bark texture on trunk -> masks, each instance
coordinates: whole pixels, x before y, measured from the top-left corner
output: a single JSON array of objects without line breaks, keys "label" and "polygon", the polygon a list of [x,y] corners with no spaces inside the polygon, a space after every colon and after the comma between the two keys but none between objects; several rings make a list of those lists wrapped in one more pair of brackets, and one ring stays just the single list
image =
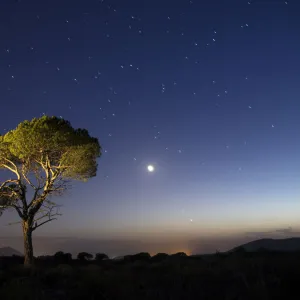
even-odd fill
[{"label": "bark texture on trunk", "polygon": [[33,254],[32,235],[32,229],[30,225],[30,222],[26,221],[23,221],[22,228],[23,226],[24,249],[24,264],[25,266],[29,266],[33,264]]}]

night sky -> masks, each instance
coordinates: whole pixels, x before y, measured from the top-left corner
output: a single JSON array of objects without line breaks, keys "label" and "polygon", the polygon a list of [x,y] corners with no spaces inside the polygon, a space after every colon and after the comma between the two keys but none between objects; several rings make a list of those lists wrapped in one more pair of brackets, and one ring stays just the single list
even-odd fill
[{"label": "night sky", "polygon": [[[77,238],[82,250],[95,251],[87,244],[100,239],[119,241],[145,241],[145,251],[192,252],[191,242],[197,239],[197,251],[212,251],[226,247],[224,240],[253,239],[272,232],[296,235],[300,224],[300,135],[300,1],[194,0],[125,0],[47,0],[0,0],[0,99],[1,106],[0,133],[4,134],[23,120],[46,115],[60,116],[70,121],[73,127],[87,128],[92,136],[98,137],[103,150],[99,163],[97,176],[87,183],[75,182],[73,188],[56,201],[63,206],[61,219],[38,229],[34,235],[37,253],[42,253],[39,239],[46,237],[53,240],[49,247],[58,251],[57,237],[66,241]],[[21,236],[21,225],[6,226],[10,222],[18,221],[16,212],[6,212],[0,219],[0,243],[14,245],[9,238]],[[111,255],[140,250],[134,243],[130,246],[107,251]],[[153,172],[148,171],[149,164],[155,168]]]}]

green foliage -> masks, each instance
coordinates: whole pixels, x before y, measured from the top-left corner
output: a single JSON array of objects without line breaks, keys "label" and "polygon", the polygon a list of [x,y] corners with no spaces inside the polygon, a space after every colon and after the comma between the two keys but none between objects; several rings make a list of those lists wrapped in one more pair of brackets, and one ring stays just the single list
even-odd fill
[{"label": "green foliage", "polygon": [[85,180],[96,175],[97,167],[96,159],[101,156],[101,148],[97,139],[90,136],[87,130],[83,129],[74,129],[71,125],[69,121],[55,117],[44,116],[40,118],[35,118],[30,121],[25,121],[19,124],[16,129],[10,131],[0,138],[0,167],[3,167],[7,159],[18,165],[22,164],[31,170],[41,166],[41,164],[46,165],[48,161],[53,167],[60,168],[62,176],[70,179]]}]

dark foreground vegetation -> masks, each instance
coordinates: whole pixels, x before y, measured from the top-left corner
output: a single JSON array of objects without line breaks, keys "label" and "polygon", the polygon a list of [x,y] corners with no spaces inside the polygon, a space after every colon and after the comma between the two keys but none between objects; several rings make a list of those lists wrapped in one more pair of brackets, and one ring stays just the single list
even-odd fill
[{"label": "dark foreground vegetation", "polygon": [[99,254],[94,258],[87,253],[81,253],[77,259],[72,259],[70,254],[59,252],[54,256],[40,257],[36,258],[33,267],[23,267],[24,257],[6,257],[0,258],[0,299],[26,299],[31,300],[66,299],[103,300],[128,299],[132,300],[139,299],[167,299],[171,300],[182,299],[226,299],[231,300],[254,299],[300,299],[299,291],[300,283],[300,252],[286,253],[259,251],[255,253],[249,253],[239,250],[233,253],[227,254],[218,253],[207,256],[187,256],[182,253],[175,255],[160,254],[152,257],[146,253],[125,257],[119,261],[107,259],[105,255]]}]

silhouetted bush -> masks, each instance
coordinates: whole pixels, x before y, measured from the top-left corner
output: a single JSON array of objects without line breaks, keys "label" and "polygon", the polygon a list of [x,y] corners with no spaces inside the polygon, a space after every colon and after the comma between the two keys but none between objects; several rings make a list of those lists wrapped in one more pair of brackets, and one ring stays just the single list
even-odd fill
[{"label": "silhouetted bush", "polygon": [[145,252],[140,252],[142,253],[138,253],[134,255],[132,255],[132,261],[149,261],[151,259],[151,255],[149,253]]},{"label": "silhouetted bush", "polygon": [[179,252],[174,254],[170,255],[173,257],[187,257],[187,254],[183,252]]},{"label": "silhouetted bush", "polygon": [[95,256],[95,260],[98,261],[102,261],[108,259],[108,256],[106,254],[102,253],[97,253]]},{"label": "silhouetted bush", "polygon": [[126,262],[132,262],[133,260],[133,255],[125,255],[123,261]]},{"label": "silhouetted bush", "polygon": [[[0,299],[13,299],[17,300],[34,299],[48,300],[53,299],[88,300],[96,299],[102,300],[131,299],[135,300],[170,299],[185,299],[194,300],[203,299],[250,300],[254,299],[265,300],[296,299],[291,295],[298,291],[300,272],[300,253],[282,253],[274,252],[258,252],[238,254],[234,253],[229,254],[220,259],[219,254],[195,257],[188,257],[180,253],[172,256],[160,252],[149,260],[150,255],[146,253],[140,253],[128,256],[129,260],[125,264],[110,260],[103,261],[100,265],[95,259],[84,263],[78,260],[73,260],[68,263],[58,263],[54,258],[49,264],[36,266],[29,268],[24,268],[22,264],[16,264],[12,258],[1,258],[0,260],[9,262],[0,272]],[[37,261],[48,260],[48,257],[40,257]],[[84,262],[88,256],[83,251]],[[55,257],[63,257],[62,252]]]},{"label": "silhouetted bush", "polygon": [[38,256],[37,259],[41,261],[54,261],[54,256],[46,255],[41,255],[43,256]]},{"label": "silhouetted bush", "polygon": [[168,254],[164,253],[157,253],[157,254],[151,257],[151,261],[156,262],[160,262],[166,260],[169,256]]},{"label": "silhouetted bush", "polygon": [[93,259],[93,255],[89,253],[85,252],[80,252],[79,254],[78,252],[77,259],[81,261],[85,261]]},{"label": "silhouetted bush", "polygon": [[61,251],[59,251],[54,254],[54,258],[55,262],[62,264],[71,262],[72,260],[72,255],[69,253],[65,253]]}]

